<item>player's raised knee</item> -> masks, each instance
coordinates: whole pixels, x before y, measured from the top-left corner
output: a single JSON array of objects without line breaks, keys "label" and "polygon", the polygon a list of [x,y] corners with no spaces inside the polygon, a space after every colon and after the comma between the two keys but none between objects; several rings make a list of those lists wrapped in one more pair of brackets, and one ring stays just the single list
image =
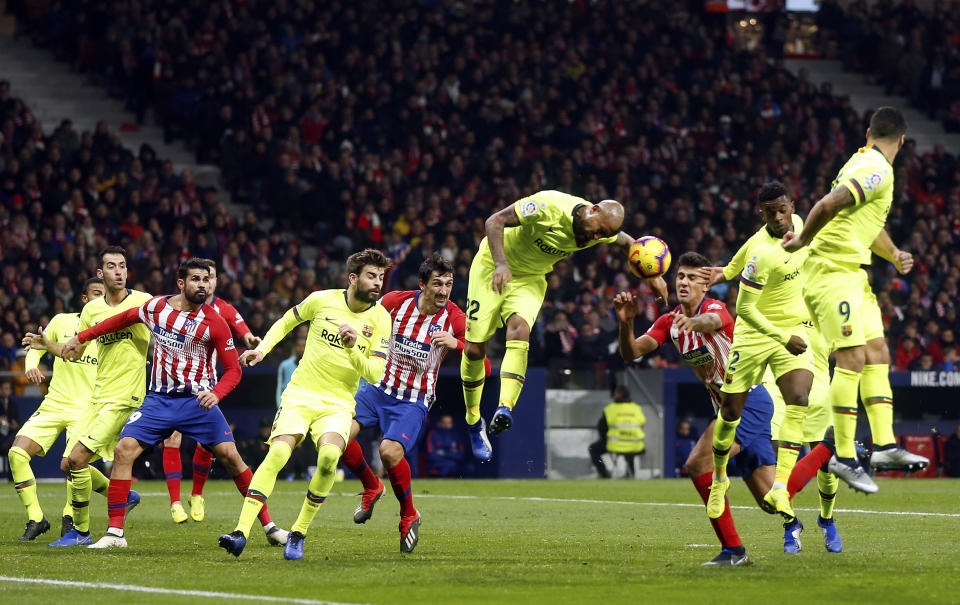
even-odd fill
[{"label": "player's raised knee", "polygon": [[318,450],[317,472],[325,476],[335,473],[338,462],[342,453],[339,447],[333,444],[327,443],[321,445]]},{"label": "player's raised knee", "polygon": [[486,353],[486,343],[475,343],[467,341],[463,353],[466,357],[472,360],[479,360],[484,358]]}]

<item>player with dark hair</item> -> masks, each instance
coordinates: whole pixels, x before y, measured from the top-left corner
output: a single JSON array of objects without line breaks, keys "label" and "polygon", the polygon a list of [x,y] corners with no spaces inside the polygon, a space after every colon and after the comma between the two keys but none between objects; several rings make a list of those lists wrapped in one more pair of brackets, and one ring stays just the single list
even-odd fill
[{"label": "player with dark hair", "polygon": [[[482,437],[486,425],[480,415],[480,405],[485,377],[485,363],[487,343],[499,327],[506,326],[506,350],[500,368],[501,381],[498,407],[491,420],[490,433],[498,434],[512,427],[512,411],[519,397],[525,380],[530,332],[542,306],[547,286],[545,277],[557,262],[576,252],[601,243],[614,244],[626,253],[634,242],[633,238],[621,230],[624,219],[624,207],[616,200],[604,200],[597,204],[559,191],[544,190],[519,200],[490,216],[486,221],[486,233],[472,262],[469,274],[466,343],[461,362],[461,377],[473,455],[482,462],[490,459],[492,454],[489,442]],[[666,285],[661,277],[649,280],[659,298],[666,298]]]},{"label": "player with dark hair", "polygon": [[[33,540],[50,529],[50,524],[44,516],[38,499],[36,481],[29,463],[32,457],[46,455],[62,431],[66,431],[68,441],[72,440],[88,406],[97,372],[97,351],[95,345],[85,356],[72,363],[59,358],[54,359],[53,373],[47,393],[40,405],[19,430],[8,453],[8,457],[16,491],[29,516],[21,541]],[[41,340],[44,336],[52,342],[65,343],[75,335],[79,321],[79,313],[60,313],[51,318],[45,329],[40,328],[37,338]],[[43,348],[33,348],[33,338],[25,338],[23,344],[29,348],[25,361],[25,375],[29,382],[39,385],[46,379],[38,366],[44,352]],[[84,284],[80,300],[83,305],[104,296],[103,279],[90,277]],[[61,536],[72,527],[72,507],[70,503],[70,484],[67,482],[68,496],[64,510]],[[96,483],[100,493],[106,493],[107,479],[96,469],[90,470],[97,475]],[[60,468],[69,476],[65,453]]]},{"label": "player with dark hair", "polygon": [[[75,546],[89,544],[89,499],[94,488],[101,488],[98,472],[94,474],[89,465],[97,456],[111,460],[118,436],[129,416],[142,404],[146,389],[146,357],[151,335],[147,326],[135,324],[98,337],[97,372],[89,405],[78,430],[67,444],[71,491],[73,527],[50,546]],[[103,280],[106,295],[86,304],[81,311],[77,331],[91,327],[116,314],[138,307],[151,298],[149,294],[126,288],[127,266],[126,251],[120,246],[108,246],[97,254],[97,276]],[[67,345],[43,339],[43,346],[54,355],[61,357]],[[40,336],[28,334],[28,338]]]},{"label": "player with dark hair", "polygon": [[[621,356],[628,362],[655,351],[671,338],[685,363],[690,366],[709,392],[715,412],[719,410],[721,402],[721,389],[725,379],[725,365],[733,342],[734,322],[723,302],[706,297],[708,282],[700,273],[700,269],[711,265],[705,257],[695,252],[686,252],[678,258],[675,286],[679,305],[672,311],[659,317],[645,334],[635,338],[632,325],[639,309],[632,294],[625,292],[615,296],[614,305],[619,322],[619,345]],[[746,483],[761,508],[767,512],[773,512],[762,500],[773,483],[776,458],[771,445],[770,423],[773,412],[773,403],[763,386],[757,385],[749,390],[743,413],[743,419],[730,453],[743,469]],[[747,565],[752,564],[735,528],[728,499],[724,499],[723,513],[710,521],[722,546],[720,554],[703,565]],[[704,503],[708,501],[713,474],[712,442],[714,426],[713,421],[701,436],[684,465]]]},{"label": "player with dark hair", "polygon": [[929,460],[898,447],[893,431],[893,403],[889,377],[890,358],[880,309],[862,265],[871,263],[871,251],[893,264],[901,274],[909,272],[913,265],[912,254],[897,248],[883,227],[893,202],[894,182],[893,161],[904,143],[907,126],[902,113],[893,107],[881,107],[874,112],[866,133],[866,145],[856,152],[841,169],[833,183],[832,190],[813,206],[802,231],[784,233],[782,247],[791,253],[809,246],[809,255],[804,264],[805,282],[803,297],[826,343],[828,352],[835,352],[836,364],[829,391],[836,437],[836,458],[830,460],[830,470],[858,489],[873,493],[878,488],[857,460],[854,442],[858,410],[858,393],[864,404],[871,429],[873,448],[870,465],[880,469],[915,470],[925,468]]},{"label": "player with dark hair", "polygon": [[[253,474],[238,454],[231,430],[218,404],[239,383],[242,373],[229,327],[220,315],[205,302],[209,283],[209,266],[203,259],[194,257],[182,262],[177,272],[178,295],[154,297],[141,306],[129,309],[82,331],[64,347],[63,354],[68,357],[79,353],[85,343],[133,325],[144,325],[153,333],[155,340],[149,392],[142,404],[130,417],[120,434],[108,494],[109,525],[106,534],[89,548],[127,547],[124,532],[125,507],[132,479],[132,465],[146,447],[160,443],[176,429],[209,447],[221,458],[233,478],[241,495],[245,495]],[[268,537],[274,543],[283,543],[286,532],[275,526],[266,515],[260,517]],[[216,364],[218,358],[226,371],[218,381]]]},{"label": "player with dark hair", "polygon": [[[803,220],[794,213],[794,204],[783,183],[769,182],[758,191],[758,206],[765,225],[747,240],[725,267],[704,271],[710,286],[739,276],[741,285],[738,297],[734,342],[727,367],[721,410],[714,429],[714,467],[724,469],[726,453],[733,441],[740,415],[739,408],[750,386],[761,381],[768,385],[775,409],[771,432],[778,445],[776,477],[772,489],[765,497],[765,502],[784,516],[784,552],[800,553],[803,524],[795,517],[790,502],[797,484],[790,481],[802,443],[815,444],[823,440],[831,423],[828,405],[829,363],[825,347],[802,300],[802,255],[788,255],[779,245],[784,233],[802,228]],[[843,544],[833,521],[832,512],[838,485],[836,476],[821,471],[818,476],[821,501],[821,515],[818,519],[828,551],[839,552]],[[724,492],[729,484],[725,472],[716,471],[707,515],[722,514]]]},{"label": "player with dark hair", "polygon": [[[182,465],[180,452],[181,438],[179,431],[175,431],[172,435],[164,441],[162,459],[165,478],[171,502],[171,515],[175,523],[185,522],[188,517],[181,502],[180,491]],[[245,347],[253,348],[262,340],[252,333],[239,312],[229,303],[215,296],[217,284],[217,268],[214,260],[204,259],[209,269],[210,277],[205,304],[209,305],[225,319],[236,337],[241,339]],[[205,518],[205,504],[203,496],[203,489],[210,472],[214,457],[213,453],[198,444],[193,456],[192,491],[189,502],[190,506],[190,518],[198,522]],[[214,349],[214,366],[216,366],[216,353]]]},{"label": "player with dark hair", "polygon": [[304,539],[310,524],[334,483],[337,464],[349,440],[356,403],[354,399],[360,376],[369,382],[379,382],[387,359],[391,319],[386,309],[378,303],[385,269],[390,265],[389,259],[379,250],[367,249],[347,257],[349,287],[345,290],[325,290],[312,293],[273,324],[257,348],[243,353],[239,360],[249,366],[257,365],[294,327],[304,322],[310,322],[304,355],[282,395],[281,404],[276,414],[269,441],[269,450],[253,477],[235,531],[220,536],[219,545],[238,558],[245,547],[246,539],[254,518],[273,491],[277,475],[289,459],[295,447],[309,434],[318,449],[317,470],[311,480],[298,518],[291,530],[283,556],[288,559],[300,559],[303,555]]},{"label": "player with dark hair", "polygon": [[454,267],[438,253],[434,253],[420,265],[418,273],[419,290],[395,291],[384,296],[380,302],[391,314],[393,321],[387,361],[383,377],[376,383],[365,384],[356,393],[357,405],[349,442],[343,456],[345,466],[360,479],[364,486],[361,501],[354,514],[354,523],[365,523],[372,515],[373,507],[386,490],[366,464],[361,446],[354,439],[361,428],[375,426],[383,432],[379,451],[400,507],[400,548],[402,552],[412,552],[418,542],[420,516],[413,504],[410,467],[404,456],[408,449],[416,444],[428,411],[434,400],[437,373],[448,350],[462,351],[464,346],[465,315],[449,298],[454,283]]}]

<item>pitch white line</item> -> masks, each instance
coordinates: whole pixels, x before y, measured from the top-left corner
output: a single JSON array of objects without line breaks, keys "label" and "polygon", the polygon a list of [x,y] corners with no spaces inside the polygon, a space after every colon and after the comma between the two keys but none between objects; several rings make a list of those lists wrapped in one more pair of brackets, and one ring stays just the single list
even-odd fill
[{"label": "pitch white line", "polygon": [[6,582],[22,584],[36,584],[77,588],[87,588],[158,594],[208,598],[237,599],[307,605],[353,605],[353,604],[307,599],[210,591],[173,589],[135,585],[68,581],[39,578],[35,578],[0,576],[0,582]]},{"label": "pitch white line", "polygon": [[[456,499],[465,500],[494,500],[563,503],[574,503],[660,507],[703,508],[703,504],[692,503],[616,501],[608,500],[561,498],[501,496],[454,495],[442,494],[415,494],[416,498]],[[923,512],[915,511],[881,511],[877,510],[834,508],[835,512],[854,514],[929,517],[960,518],[960,513]],[[141,492],[140,496],[153,497],[168,496],[168,492]],[[303,490],[276,490],[273,495],[286,494],[304,494]],[[733,505],[731,509],[748,510],[759,510],[757,506]],[[818,508],[794,508],[794,510],[809,512],[819,512]],[[355,497],[357,493],[341,493],[335,494],[342,497]],[[16,494],[0,494],[0,499],[7,497],[16,497]]]},{"label": "pitch white line", "polygon": [[[618,501],[604,500],[531,497],[494,496],[453,495],[429,494],[416,494],[416,498],[472,499],[482,499],[566,503],[570,502],[577,503],[639,506],[666,507],[703,508],[704,504],[687,503]],[[960,518],[960,513],[919,512],[905,511],[883,511],[859,509],[849,509],[835,508],[833,512],[842,512],[856,514],[892,515],[901,516],[922,516]],[[759,510],[759,507],[739,505],[730,508],[748,510]],[[809,508],[795,508],[795,510],[814,512],[819,512],[819,509]],[[355,495],[353,494],[340,494],[344,495]]]}]

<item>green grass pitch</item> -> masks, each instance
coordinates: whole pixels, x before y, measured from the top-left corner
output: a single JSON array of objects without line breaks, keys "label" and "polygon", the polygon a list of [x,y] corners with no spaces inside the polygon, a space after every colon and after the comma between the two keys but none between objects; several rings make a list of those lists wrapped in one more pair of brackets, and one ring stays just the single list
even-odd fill
[{"label": "green grass pitch", "polygon": [[[397,505],[389,489],[366,526],[352,523],[358,482],[337,483],[307,536],[305,558],[297,563],[283,560],[281,548],[270,548],[257,529],[239,561],[216,546],[218,535],[232,529],[242,501],[230,482],[208,482],[206,521],[175,526],[170,518],[165,487],[160,481],[134,485],[145,497],[127,519],[128,548],[124,550],[52,549],[45,544],[59,536],[59,514],[65,492],[61,485],[40,483],[41,502],[54,528],[35,543],[18,543],[25,519],[11,484],[0,495],[0,603],[123,603],[224,602],[251,595],[278,597],[275,602],[398,603],[686,603],[954,603],[960,600],[960,480],[879,480],[880,493],[866,498],[841,485],[835,516],[846,546],[842,555],[825,552],[816,522],[816,487],[811,485],[794,501],[806,529],[800,555],[783,555],[781,522],[753,507],[733,511],[741,536],[756,564],[748,568],[701,568],[720,549],[689,480],[619,481],[455,481],[414,480],[415,501],[423,518],[419,547],[409,556],[399,553]],[[233,597],[183,595],[17,582],[9,578],[38,578],[158,588],[233,593]],[[275,522],[288,529],[300,508],[305,484],[280,482],[269,502]],[[101,536],[106,526],[106,500],[95,494],[92,505],[94,538]],[[742,482],[735,481],[730,493],[734,506],[754,504]],[[934,515],[895,514],[920,511]]]}]

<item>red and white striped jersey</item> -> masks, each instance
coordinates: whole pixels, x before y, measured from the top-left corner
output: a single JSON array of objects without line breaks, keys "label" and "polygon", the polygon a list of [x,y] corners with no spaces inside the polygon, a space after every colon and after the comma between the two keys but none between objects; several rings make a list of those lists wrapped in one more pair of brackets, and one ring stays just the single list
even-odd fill
[{"label": "red and white striped jersey", "polygon": [[[80,333],[79,338],[83,343],[105,333],[113,332],[138,322],[145,324],[151,331],[154,342],[154,352],[150,380],[150,390],[159,393],[197,394],[203,391],[211,391],[221,399],[239,383],[241,372],[238,355],[228,326],[223,318],[209,305],[205,304],[195,311],[179,311],[169,304],[169,296],[159,296],[151,299],[141,306],[132,308],[111,317]],[[218,383],[216,367],[217,355],[226,371]]]},{"label": "red and white striped jersey", "polygon": [[458,342],[458,350],[462,350],[465,344],[465,315],[457,305],[449,301],[440,311],[432,315],[423,315],[418,311],[419,290],[390,292],[379,301],[391,313],[393,323],[388,355],[383,377],[377,386],[386,394],[402,401],[423,403],[429,407],[435,396],[435,388],[438,370],[448,350],[446,346],[433,346],[431,340],[433,334],[438,331],[452,332]]},{"label": "red and white striped jersey", "polygon": [[720,391],[725,377],[725,369],[733,340],[734,322],[723,302],[706,297],[698,308],[696,315],[707,313],[714,313],[722,319],[722,327],[714,333],[696,332],[680,332],[674,325],[674,313],[683,315],[682,307],[678,306],[670,313],[660,316],[648,330],[646,334],[652,337],[662,346],[669,336],[680,353],[684,362],[691,367],[696,375],[705,385],[711,396],[715,411],[719,410],[721,395]]},{"label": "red and white striped jersey", "polygon": [[241,340],[246,334],[251,332],[243,317],[232,304],[220,298],[214,296],[208,304],[215,309],[220,316],[226,321],[228,325]]}]

